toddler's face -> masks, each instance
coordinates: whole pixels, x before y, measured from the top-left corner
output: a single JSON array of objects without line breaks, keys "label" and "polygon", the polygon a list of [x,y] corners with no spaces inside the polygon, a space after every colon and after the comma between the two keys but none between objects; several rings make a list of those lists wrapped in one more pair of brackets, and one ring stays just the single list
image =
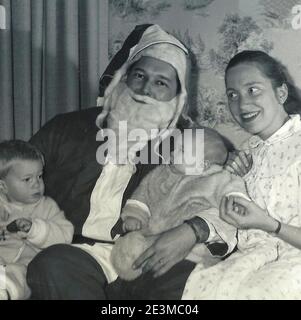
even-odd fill
[{"label": "toddler's face", "polygon": [[179,135],[175,139],[175,146],[174,150],[171,155],[172,167],[179,173],[186,175],[201,175],[204,170],[204,145],[203,141],[197,141],[199,140],[203,140],[201,135],[198,140],[194,134],[192,136],[184,134],[184,136]]},{"label": "toddler's face", "polygon": [[5,178],[2,180],[4,184],[4,190],[10,202],[25,204],[31,204],[36,202],[40,200],[44,193],[44,184],[42,176],[43,170],[43,166],[42,161],[38,160],[16,160],[13,164]]}]

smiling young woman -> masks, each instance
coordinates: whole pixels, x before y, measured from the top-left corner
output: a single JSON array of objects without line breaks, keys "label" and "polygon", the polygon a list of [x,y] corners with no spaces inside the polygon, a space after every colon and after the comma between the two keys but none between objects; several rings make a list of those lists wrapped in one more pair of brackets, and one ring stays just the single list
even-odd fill
[{"label": "smiling young woman", "polygon": [[[235,196],[221,199],[220,217],[238,229],[238,250],[227,259],[210,268],[204,269],[198,266],[192,272],[187,282],[183,297],[185,299],[301,299],[301,208],[299,199],[301,191],[300,181],[301,175],[301,122],[299,114],[292,115],[287,104],[291,99],[290,86],[283,69],[277,61],[265,53],[258,51],[244,51],[232,58],[227,67],[225,79],[230,111],[239,125],[253,135],[248,142],[247,146],[250,164],[243,176],[251,201]],[[240,214],[234,210],[237,204],[245,208],[244,214]],[[295,105],[294,110],[301,106],[299,101],[299,106]]]},{"label": "smiling young woman", "polygon": [[264,140],[268,138],[282,126],[288,119],[288,114],[284,107],[284,104],[288,97],[288,88],[286,82],[285,76],[278,66],[272,59],[268,59],[264,53],[260,55],[253,53],[251,56],[247,51],[237,55],[229,64],[226,71],[226,85],[230,111],[238,124],[249,132],[257,135]]}]

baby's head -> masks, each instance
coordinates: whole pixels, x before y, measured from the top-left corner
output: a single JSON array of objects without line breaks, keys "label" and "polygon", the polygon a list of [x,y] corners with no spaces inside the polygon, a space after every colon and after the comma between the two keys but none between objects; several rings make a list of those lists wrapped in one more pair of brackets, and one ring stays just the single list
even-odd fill
[{"label": "baby's head", "polygon": [[0,143],[0,192],[6,196],[8,201],[17,204],[31,204],[40,200],[44,193],[44,184],[42,176],[43,172],[44,160],[40,151],[34,146],[29,143],[19,140],[11,140]]},{"label": "baby's head", "polygon": [[[224,165],[228,156],[228,149],[222,136],[214,130],[209,128],[194,128],[184,130],[191,130],[190,134],[183,133],[175,137],[175,144],[174,151],[172,155],[173,168],[179,173],[187,175],[200,175],[213,164],[220,165]],[[197,152],[201,152],[203,156],[198,156],[202,163],[198,162]],[[182,163],[175,163],[175,159],[183,159]],[[197,143],[200,143],[198,151]]]},{"label": "baby's head", "polygon": [[212,129],[208,128],[204,128],[204,151],[205,167],[209,167],[213,164],[220,165],[224,165],[226,162],[228,157],[228,153],[229,151],[222,136],[216,131]]}]

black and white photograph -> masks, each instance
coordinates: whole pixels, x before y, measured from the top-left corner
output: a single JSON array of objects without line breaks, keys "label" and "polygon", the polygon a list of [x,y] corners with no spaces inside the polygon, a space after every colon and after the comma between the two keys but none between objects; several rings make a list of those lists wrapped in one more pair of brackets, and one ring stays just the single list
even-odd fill
[{"label": "black and white photograph", "polygon": [[[0,300],[57,300],[100,300],[98,314],[122,316],[183,314],[201,316],[200,300],[301,300],[301,0],[0,0]],[[147,301],[143,309],[138,306],[118,307],[116,301]],[[155,309],[151,305],[151,301],[161,302]]]}]

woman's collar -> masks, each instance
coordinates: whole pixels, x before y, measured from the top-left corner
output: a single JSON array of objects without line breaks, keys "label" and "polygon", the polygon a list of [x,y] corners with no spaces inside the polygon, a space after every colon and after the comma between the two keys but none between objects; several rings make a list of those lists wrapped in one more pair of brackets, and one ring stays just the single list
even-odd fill
[{"label": "woman's collar", "polygon": [[262,139],[257,135],[250,137],[249,142],[249,147],[251,148],[255,148],[261,144],[266,145],[270,145],[274,144],[274,143],[285,139],[292,135],[295,132],[301,130],[300,114],[296,114],[294,115],[289,115],[289,119],[271,136],[268,139],[264,140]]}]

